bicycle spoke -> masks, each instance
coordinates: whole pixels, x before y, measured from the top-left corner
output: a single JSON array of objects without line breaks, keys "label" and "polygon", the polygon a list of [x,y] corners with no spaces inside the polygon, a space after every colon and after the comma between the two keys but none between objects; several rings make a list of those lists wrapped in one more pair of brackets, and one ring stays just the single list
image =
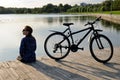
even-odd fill
[{"label": "bicycle spoke", "polygon": [[[54,59],[62,59],[63,58],[69,53],[70,49],[69,50],[70,43],[68,39],[62,34],[56,33],[52,34],[47,38],[47,39],[45,43],[45,50],[48,56]],[[64,36],[64,40],[63,38]],[[69,48],[66,48],[67,47]]]},{"label": "bicycle spoke", "polygon": [[100,37],[94,37],[91,42],[90,45],[90,50],[92,54],[92,55],[97,61],[102,62],[106,62],[110,60],[113,54],[113,47],[110,41],[106,36],[102,35],[98,36]]}]

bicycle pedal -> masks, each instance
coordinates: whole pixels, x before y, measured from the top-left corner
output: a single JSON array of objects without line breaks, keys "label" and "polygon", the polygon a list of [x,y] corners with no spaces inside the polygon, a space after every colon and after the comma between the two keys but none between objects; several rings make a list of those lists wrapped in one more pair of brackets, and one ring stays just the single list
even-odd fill
[{"label": "bicycle pedal", "polygon": [[83,50],[85,49],[83,48],[77,48]]}]

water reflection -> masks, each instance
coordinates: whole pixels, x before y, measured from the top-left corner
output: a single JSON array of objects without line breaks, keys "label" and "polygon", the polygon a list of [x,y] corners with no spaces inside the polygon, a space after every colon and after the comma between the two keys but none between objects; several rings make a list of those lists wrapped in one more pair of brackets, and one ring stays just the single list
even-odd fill
[{"label": "water reflection", "polygon": [[51,24],[58,22],[59,23],[70,22],[74,21],[72,22],[86,22],[86,20],[89,21],[90,20],[94,20],[96,18],[94,17],[86,16],[76,15],[73,15],[69,16],[61,16],[53,17],[55,16],[51,17],[42,17],[44,18],[39,17],[36,19],[34,20],[39,21],[37,20],[42,21],[46,23]]},{"label": "water reflection", "polygon": [[[86,22],[95,20],[95,17],[88,16],[84,16],[78,15],[80,16],[76,15],[69,16],[65,16],[61,15],[63,16],[59,16],[55,17],[57,16],[54,17],[54,16],[42,18],[41,17],[35,20],[39,21],[37,20],[42,21],[45,23],[48,23],[48,25],[53,24],[59,24],[57,25],[67,22],[79,23],[77,22],[84,23],[88,23]],[[120,30],[120,24],[113,23],[108,21],[102,20],[101,19],[101,23],[103,26],[104,27],[109,29],[113,29],[117,31],[118,33]]]},{"label": "water reflection", "polygon": [[[95,17],[87,16],[65,16],[61,17],[52,17],[44,18],[44,22],[45,20],[48,24],[52,24],[56,23],[60,24],[61,23],[70,22],[77,23],[78,22],[83,23],[87,23],[87,21],[91,21],[95,20]],[[103,26],[104,27],[110,29],[110,28],[116,30],[118,33],[120,30],[120,24],[118,24],[104,20],[101,20],[101,22]]]},{"label": "water reflection", "polygon": [[[1,46],[0,47],[0,61],[15,60],[18,55],[19,51],[19,46],[22,36],[23,38],[22,32],[21,32],[25,25],[29,25],[32,26],[33,30],[34,30],[33,34],[35,37],[37,41],[37,50],[36,52],[37,56],[46,56],[45,52],[44,51],[44,42],[46,38],[50,33],[49,30],[54,30],[63,31],[66,27],[65,28],[62,24],[66,22],[71,22],[75,24],[71,26],[72,31],[75,31],[80,29],[85,28],[84,25],[85,24],[89,21],[92,21],[96,18],[94,17],[87,16],[81,15],[63,15],[57,14],[43,15],[27,15],[29,14],[23,15],[16,15],[10,14],[8,15],[0,15],[0,38],[1,36],[0,42]],[[120,43],[117,42],[120,41],[120,25],[116,24],[106,21],[103,20],[99,22],[98,23],[105,32],[102,33],[105,34],[111,39],[111,40],[115,47],[116,46],[120,46]],[[80,37],[82,37],[84,33],[80,33],[80,34],[75,35],[76,40],[80,39]],[[89,42],[87,40],[81,45],[79,46],[84,47],[88,46]]]},{"label": "water reflection", "polygon": [[120,30],[120,24],[115,24],[115,23],[103,20],[101,21],[103,26],[107,28],[110,28],[116,30],[118,33]]}]

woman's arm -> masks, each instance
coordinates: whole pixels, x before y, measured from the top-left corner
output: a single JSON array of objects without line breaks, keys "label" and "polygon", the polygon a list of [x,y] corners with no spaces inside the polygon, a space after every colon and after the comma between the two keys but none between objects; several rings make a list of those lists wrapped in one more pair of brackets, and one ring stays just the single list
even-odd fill
[{"label": "woman's arm", "polygon": [[19,52],[21,57],[24,56],[25,50],[25,39],[24,37],[21,41],[20,48]]}]

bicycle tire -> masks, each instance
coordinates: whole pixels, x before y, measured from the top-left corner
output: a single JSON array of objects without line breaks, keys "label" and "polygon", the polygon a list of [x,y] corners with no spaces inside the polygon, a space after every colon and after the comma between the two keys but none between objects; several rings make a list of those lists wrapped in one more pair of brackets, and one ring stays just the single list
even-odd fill
[{"label": "bicycle tire", "polygon": [[[90,42],[90,45],[89,44],[90,51],[94,59],[99,62],[104,63],[108,62],[112,57],[113,56],[113,46],[110,40],[105,35],[99,34],[99,35],[92,38]],[[93,45],[96,39],[98,39],[98,38],[101,39],[102,45],[104,45],[105,46],[105,44],[108,45],[109,47],[104,48],[105,49],[105,51],[102,50],[101,48],[102,51],[103,51],[103,53],[101,51],[97,51],[97,49],[96,49],[96,53],[95,50],[92,49],[95,49],[93,48]],[[104,55],[104,56],[102,56],[102,58],[106,57],[106,55],[105,55],[107,52],[109,52],[109,56],[106,59],[100,59],[100,57],[97,57],[97,55],[101,56],[101,55]],[[102,41],[102,38],[103,38],[103,41]],[[110,52],[108,50],[110,50]],[[104,41],[104,40],[106,40]],[[105,41],[107,41],[105,42]],[[109,48],[111,48],[109,49]]]},{"label": "bicycle tire", "polygon": [[[44,48],[47,55],[51,58],[56,60],[59,60],[65,58],[69,53],[70,52],[70,42],[69,39],[64,34],[58,32],[56,32],[49,35],[46,39],[44,44]],[[48,49],[49,46],[54,46],[55,47],[55,44],[52,44],[52,42],[56,42],[54,41],[55,39],[58,39],[58,40],[63,40],[61,39],[62,38],[65,39],[66,42],[66,44],[69,44],[67,45],[67,50],[66,50],[66,53],[63,55],[59,57],[53,56],[53,54],[55,54],[54,51],[52,52],[52,49],[50,51]],[[49,42],[52,37],[54,38],[54,40],[51,40],[50,45]],[[56,38],[54,38],[54,36],[58,36]],[[60,39],[58,39],[59,37]],[[56,55],[58,55],[57,53]],[[60,37],[61,37],[61,38]],[[57,44],[57,43],[56,43]],[[64,44],[63,44],[64,45]],[[53,53],[53,54],[52,53]]]}]

